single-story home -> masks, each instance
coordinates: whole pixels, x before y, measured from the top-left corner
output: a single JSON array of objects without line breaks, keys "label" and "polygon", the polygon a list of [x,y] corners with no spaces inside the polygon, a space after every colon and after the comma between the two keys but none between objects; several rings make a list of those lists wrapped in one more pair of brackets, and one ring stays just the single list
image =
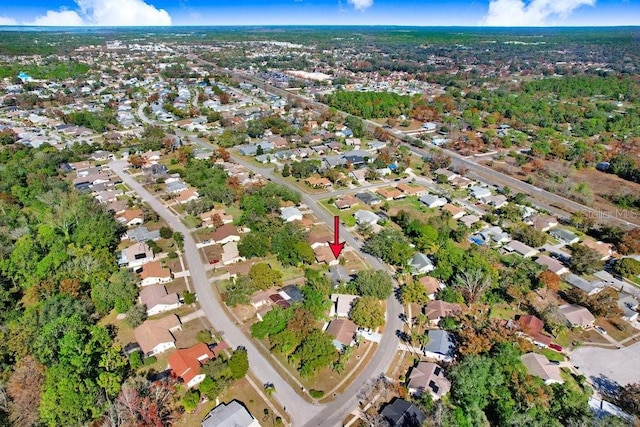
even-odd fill
[{"label": "single-story home", "polygon": [[436,330],[429,330],[428,335],[429,339],[429,343],[423,347],[423,352],[426,357],[434,358],[434,359],[448,362],[452,361],[455,354],[455,340],[453,335],[449,332],[438,329]]},{"label": "single-story home", "polygon": [[170,269],[163,267],[161,261],[153,261],[141,266],[136,270],[141,280],[140,286],[144,286],[167,283],[171,282],[174,279]]},{"label": "single-story home", "polygon": [[579,237],[571,231],[564,229],[554,229],[549,232],[554,238],[567,245],[571,245],[575,243],[579,242]]},{"label": "single-story home", "polygon": [[484,187],[476,186],[472,186],[470,189],[471,194],[475,199],[479,200],[484,199],[488,197],[492,194],[490,190],[488,188]]},{"label": "single-story home", "polygon": [[335,319],[330,322],[326,330],[328,334],[334,337],[333,344],[339,350],[341,350],[352,345],[357,331],[357,325],[349,319],[340,318],[342,319]]},{"label": "single-story home", "polygon": [[390,427],[405,427],[420,426],[426,418],[426,416],[417,406],[412,403],[400,398],[395,398],[392,402],[384,406],[384,407],[380,413]]},{"label": "single-story home", "polygon": [[219,244],[224,245],[231,242],[238,242],[240,239],[240,234],[238,230],[234,225],[230,224],[224,224],[211,233],[210,241],[215,244]]},{"label": "single-story home", "polygon": [[568,273],[569,269],[566,267],[559,261],[546,255],[541,255],[534,261],[538,264],[544,267],[546,267],[551,271],[558,275],[562,275]]},{"label": "single-story home", "polygon": [[228,403],[222,403],[209,412],[200,425],[203,427],[261,427],[260,423],[252,415],[245,406],[236,400],[233,400]]},{"label": "single-story home", "polygon": [[435,266],[428,256],[422,253],[418,252],[406,263],[411,267],[412,275],[419,275],[428,273],[434,270]]},{"label": "single-story home", "polygon": [[298,221],[302,221],[303,217],[302,213],[298,208],[294,207],[286,207],[281,209],[281,216],[285,221],[286,222]]},{"label": "single-story home", "polygon": [[337,317],[348,317],[349,312],[354,301],[360,297],[355,295],[341,294],[331,294],[330,299],[333,303],[331,307],[330,313],[330,317],[336,316]]},{"label": "single-story home", "polygon": [[175,348],[175,338],[171,332],[181,330],[181,323],[179,317],[173,314],[157,320],[147,320],[141,325],[134,329],[134,336],[145,356],[153,356],[163,352],[171,348]]},{"label": "single-story home", "polygon": [[595,318],[590,311],[586,308],[582,306],[574,304],[566,304],[559,307],[560,312],[567,322],[571,327],[576,327],[587,328],[592,326]]},{"label": "single-story home", "polygon": [[419,396],[425,392],[428,392],[434,400],[437,400],[449,392],[451,388],[451,384],[449,380],[445,378],[443,369],[438,364],[423,361],[411,368],[408,376],[407,387],[410,394]]},{"label": "single-story home", "polygon": [[527,369],[528,373],[533,376],[537,376],[543,380],[545,384],[549,385],[555,383],[561,384],[565,381],[561,378],[559,366],[551,363],[549,361],[544,355],[531,352],[521,356],[521,360]]},{"label": "single-story home", "polygon": [[167,311],[179,308],[181,304],[177,293],[168,293],[164,285],[158,284],[146,286],[141,289],[139,296],[139,302],[146,307],[147,315],[152,316]]},{"label": "single-story home", "polygon": [[368,224],[372,226],[377,224],[381,217],[376,214],[370,211],[364,210],[359,210],[353,214],[358,225],[364,224]]},{"label": "single-story home", "polygon": [[435,326],[445,317],[452,317],[458,315],[462,310],[462,305],[455,303],[451,303],[440,300],[434,300],[427,303],[424,308],[424,312],[428,319],[431,324]]},{"label": "single-story home", "polygon": [[175,376],[181,378],[188,388],[191,388],[202,382],[205,378],[205,374],[200,372],[201,366],[211,359],[215,358],[215,354],[210,350],[207,344],[203,343],[199,343],[189,348],[183,349],[179,349],[172,353],[168,358],[168,364],[170,368]]},{"label": "single-story home", "polygon": [[443,207],[444,206],[448,203],[447,199],[443,197],[439,197],[434,195],[428,194],[424,194],[426,195],[421,196],[419,200],[429,208]]},{"label": "single-story home", "polygon": [[508,244],[504,246],[504,249],[510,252],[514,252],[526,258],[528,258],[537,255],[539,251],[521,242],[516,240],[511,240]]}]

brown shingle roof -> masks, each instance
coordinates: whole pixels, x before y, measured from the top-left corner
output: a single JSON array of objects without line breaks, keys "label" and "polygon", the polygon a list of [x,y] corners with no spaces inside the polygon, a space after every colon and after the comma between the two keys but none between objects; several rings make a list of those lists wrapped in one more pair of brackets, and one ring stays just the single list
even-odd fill
[{"label": "brown shingle roof", "polygon": [[349,319],[337,319],[331,321],[326,331],[329,334],[333,336],[335,340],[346,346],[350,345],[357,331],[357,325]]}]

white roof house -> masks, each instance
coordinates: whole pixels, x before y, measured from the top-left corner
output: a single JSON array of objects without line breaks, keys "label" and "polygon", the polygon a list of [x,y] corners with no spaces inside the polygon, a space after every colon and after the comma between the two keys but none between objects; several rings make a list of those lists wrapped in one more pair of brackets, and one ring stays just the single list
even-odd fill
[{"label": "white roof house", "polygon": [[294,207],[286,207],[281,209],[281,217],[286,221],[284,222],[301,221],[303,217],[303,216],[301,212],[298,208]]},{"label": "white roof house", "polygon": [[490,196],[491,196],[491,192],[488,188],[484,187],[476,186],[474,186],[470,188],[471,194],[474,198],[479,199],[486,198]]},{"label": "white roof house", "polygon": [[364,224],[376,225],[381,218],[376,214],[370,211],[364,210],[359,210],[353,214],[356,220],[358,225]]}]

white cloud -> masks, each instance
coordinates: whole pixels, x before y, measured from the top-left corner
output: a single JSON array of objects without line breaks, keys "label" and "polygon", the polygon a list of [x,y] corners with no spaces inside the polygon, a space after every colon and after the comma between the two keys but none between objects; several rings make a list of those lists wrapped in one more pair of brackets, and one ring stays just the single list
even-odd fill
[{"label": "white cloud", "polygon": [[526,2],[522,0],[490,0],[489,7],[487,15],[483,18],[482,23],[491,26],[538,26],[547,25],[547,18],[564,18],[570,15],[575,9],[586,5],[593,6],[597,0],[530,0]]},{"label": "white cloud", "polygon": [[373,0],[348,0],[348,3],[353,5],[353,7],[357,10],[363,11],[367,9],[373,5]]},{"label": "white cloud", "polygon": [[17,25],[17,21],[15,19],[8,17],[4,16],[0,16],[0,25]]},{"label": "white cloud", "polygon": [[37,17],[30,23],[25,25],[60,26],[81,26],[85,25],[104,26],[166,26],[171,25],[172,19],[168,12],[163,9],[159,9],[143,0],[74,0],[78,6],[78,10],[65,10],[55,11],[49,10],[45,15]]},{"label": "white cloud", "polygon": [[81,26],[85,25],[83,20],[76,11],[68,10],[54,11],[48,10],[45,15],[36,17],[33,22],[26,23],[26,25],[41,26]]}]

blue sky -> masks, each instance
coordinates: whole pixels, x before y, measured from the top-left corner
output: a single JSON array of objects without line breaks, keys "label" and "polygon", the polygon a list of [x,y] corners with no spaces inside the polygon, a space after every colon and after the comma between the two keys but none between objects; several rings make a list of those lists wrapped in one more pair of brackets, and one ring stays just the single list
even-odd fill
[{"label": "blue sky", "polygon": [[12,4],[5,0],[0,1],[0,25],[266,25],[289,24],[366,25],[472,26],[480,25],[509,26],[640,25],[640,0],[442,0],[408,0],[404,1],[386,0],[230,0],[31,0],[28,6]]}]

